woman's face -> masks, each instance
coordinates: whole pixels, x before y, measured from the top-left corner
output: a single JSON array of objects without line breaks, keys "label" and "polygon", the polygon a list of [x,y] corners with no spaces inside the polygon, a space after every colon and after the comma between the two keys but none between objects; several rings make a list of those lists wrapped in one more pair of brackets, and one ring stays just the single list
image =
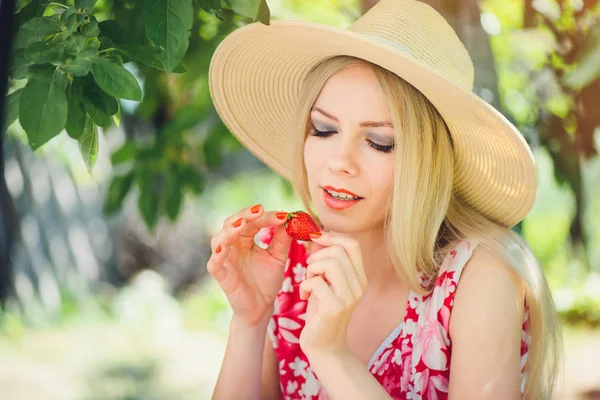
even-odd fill
[{"label": "woman's face", "polygon": [[[390,113],[374,71],[366,66],[353,66],[341,70],[327,81],[321,91],[311,111],[310,118],[311,124],[304,147],[304,160],[308,178],[309,191],[320,220],[326,229],[345,233],[362,232],[380,226],[388,212],[387,208],[387,200],[391,195],[395,162],[394,135]],[[335,200],[326,192],[325,188],[344,189],[361,198],[357,201]],[[315,136],[316,131],[328,132],[323,137]]]}]

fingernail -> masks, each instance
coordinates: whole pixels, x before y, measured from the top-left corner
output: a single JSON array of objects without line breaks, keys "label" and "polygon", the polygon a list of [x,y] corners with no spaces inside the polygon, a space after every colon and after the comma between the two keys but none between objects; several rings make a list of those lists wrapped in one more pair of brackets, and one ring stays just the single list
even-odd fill
[{"label": "fingernail", "polygon": [[243,218],[241,218],[239,219],[232,224],[233,227],[239,227],[241,225]]},{"label": "fingernail", "polygon": [[220,253],[222,249],[220,244],[219,246],[218,244],[218,246],[215,251],[216,254]]},{"label": "fingernail", "polygon": [[254,213],[258,213],[260,210],[261,205],[259,204],[256,205],[251,208],[251,212]]},{"label": "fingernail", "polygon": [[276,217],[279,219],[286,219],[287,217],[287,213],[283,212],[280,212],[276,214]]},{"label": "fingernail", "polygon": [[322,232],[310,232],[309,235],[312,238],[320,238],[322,236]]}]

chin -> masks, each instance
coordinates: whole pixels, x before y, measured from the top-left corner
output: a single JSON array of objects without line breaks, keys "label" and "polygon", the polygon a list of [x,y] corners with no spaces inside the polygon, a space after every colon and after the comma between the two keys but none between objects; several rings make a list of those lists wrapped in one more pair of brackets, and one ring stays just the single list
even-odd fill
[{"label": "chin", "polygon": [[360,230],[355,220],[344,217],[337,215],[331,215],[330,211],[326,209],[324,213],[319,213],[319,217],[320,221],[323,226],[322,229],[326,231],[333,231],[335,232],[349,234]]}]

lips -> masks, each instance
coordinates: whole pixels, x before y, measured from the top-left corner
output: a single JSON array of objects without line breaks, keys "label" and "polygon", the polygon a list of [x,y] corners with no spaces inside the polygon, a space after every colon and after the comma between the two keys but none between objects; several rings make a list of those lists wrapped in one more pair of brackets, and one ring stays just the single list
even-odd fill
[{"label": "lips", "polygon": [[337,211],[345,210],[359,203],[362,199],[360,198],[356,200],[343,200],[337,199],[332,196],[324,189],[322,189],[324,203],[330,208],[334,210],[339,210]]},{"label": "lips", "polygon": [[324,186],[326,187],[322,187],[326,190],[334,191],[340,193],[344,193],[360,199],[364,199],[363,198],[352,192],[346,189],[342,188],[336,188],[329,186]]}]

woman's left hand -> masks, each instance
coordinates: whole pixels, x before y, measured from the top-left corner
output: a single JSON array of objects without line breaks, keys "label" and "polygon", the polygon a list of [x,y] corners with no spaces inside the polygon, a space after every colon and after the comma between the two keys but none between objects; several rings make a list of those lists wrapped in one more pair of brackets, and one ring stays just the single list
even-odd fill
[{"label": "woman's left hand", "polygon": [[346,336],[347,328],[351,319],[351,315],[363,293],[367,283],[366,275],[364,269],[361,250],[357,241],[343,234],[322,231],[322,236],[318,238],[312,238],[311,253],[307,260],[307,278],[300,285],[300,297],[303,301],[308,298],[308,302],[306,314],[306,322],[299,339],[301,347],[306,354],[325,353],[337,353],[349,351]]}]

